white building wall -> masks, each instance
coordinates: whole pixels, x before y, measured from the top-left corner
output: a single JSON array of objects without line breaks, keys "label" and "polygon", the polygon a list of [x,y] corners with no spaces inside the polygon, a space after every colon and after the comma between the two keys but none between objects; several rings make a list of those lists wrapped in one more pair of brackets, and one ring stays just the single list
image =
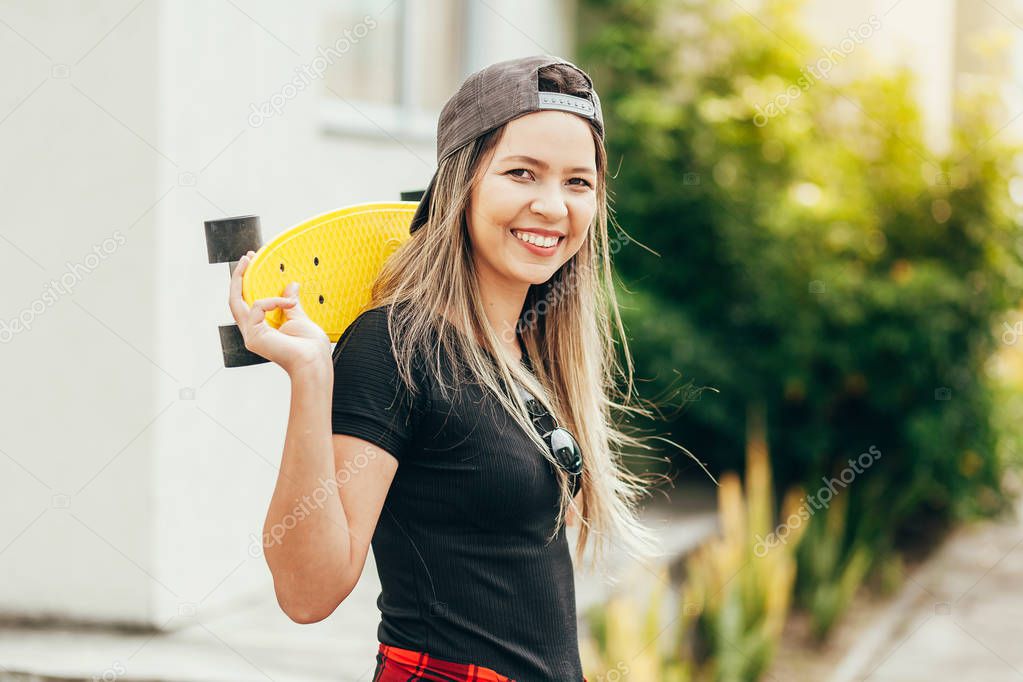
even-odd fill
[{"label": "white building wall", "polygon": [[1023,43],[1020,32],[1023,25],[1023,1],[982,2],[973,0],[865,0],[860,3],[849,3],[838,0],[808,0],[804,10],[805,23],[817,40],[825,45],[837,45],[849,29],[854,29],[874,15],[881,26],[850,55],[849,60],[862,60],[877,67],[905,65],[912,69],[917,79],[914,95],[921,107],[927,144],[936,154],[948,151],[955,112],[953,107],[956,97],[969,97],[971,92],[983,91],[1000,93],[1005,108],[1001,119],[994,119],[998,136],[1017,140],[1023,132],[1023,90],[1019,87],[1023,76]]},{"label": "white building wall", "polygon": [[[115,622],[174,628],[192,614],[204,617],[273,591],[257,542],[280,461],[290,398],[287,376],[275,365],[223,370],[216,326],[232,321],[227,306],[228,268],[207,263],[202,220],[251,213],[261,216],[265,239],[310,216],[355,202],[397,199],[401,190],[424,188],[435,167],[434,125],[429,111],[402,126],[385,111],[360,102],[338,103],[318,82],[289,98],[278,116],[252,117],[253,108],[282,90],[334,38],[323,31],[327,17],[340,6],[329,2],[110,0],[79,5],[24,0],[3,6],[0,46],[0,145],[4,216],[0,225],[0,322],[26,316],[32,329],[0,336],[0,415],[0,615]],[[464,74],[498,59],[546,51],[570,57],[569,3],[490,1],[467,13],[472,40],[462,46]],[[24,314],[69,261],[80,264],[96,245],[104,256],[65,294],[38,314]],[[362,1],[370,12],[395,11],[402,3]]]},{"label": "white building wall", "polygon": [[[157,4],[144,4],[127,16],[124,2],[96,2],[91,9],[48,0],[4,4],[0,29],[0,159],[0,192],[4,214],[0,222],[0,377],[0,611],[33,616],[62,615],[144,623],[150,617],[154,547],[153,455],[157,433],[146,427],[168,400],[168,392],[158,386],[159,365],[179,375],[183,369],[160,357],[157,339],[157,275],[151,268],[157,244],[155,215],[147,212],[157,197],[161,160],[151,147],[160,137],[154,74],[157,64]],[[123,17],[121,28],[100,40]]]},{"label": "white building wall", "polygon": [[867,24],[871,30],[864,29],[863,34],[869,34],[834,70],[836,79],[842,78],[845,63],[882,68],[899,65],[910,66],[917,78],[915,97],[922,109],[926,141],[931,150],[938,153],[948,149],[955,73],[955,53],[954,46],[957,0],[865,0],[853,3],[836,0],[808,0],[804,9],[805,24],[817,42],[829,47],[838,47],[849,32]]}]

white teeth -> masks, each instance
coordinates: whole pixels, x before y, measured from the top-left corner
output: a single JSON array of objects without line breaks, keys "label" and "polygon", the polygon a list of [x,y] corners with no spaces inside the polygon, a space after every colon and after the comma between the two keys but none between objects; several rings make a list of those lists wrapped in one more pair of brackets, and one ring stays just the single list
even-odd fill
[{"label": "white teeth", "polygon": [[513,235],[522,240],[541,247],[551,247],[557,244],[559,237],[542,237],[529,233],[513,231]]}]

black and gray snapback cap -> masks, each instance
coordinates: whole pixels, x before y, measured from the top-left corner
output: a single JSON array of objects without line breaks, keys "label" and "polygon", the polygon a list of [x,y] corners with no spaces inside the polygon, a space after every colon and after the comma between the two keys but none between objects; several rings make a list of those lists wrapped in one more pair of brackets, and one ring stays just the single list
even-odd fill
[{"label": "black and gray snapback cap", "polygon": [[[468,76],[456,92],[443,107],[437,124],[437,163],[467,143],[513,119],[528,113],[544,110],[559,110],[569,112],[594,121],[602,139],[605,132],[599,98],[587,73],[567,60],[552,55],[536,55],[494,63]],[[561,93],[539,91],[538,73],[541,68],[558,64],[566,65],[578,71],[585,79],[589,87],[589,97],[585,98]],[[436,172],[423,194],[410,226],[410,234],[426,223],[433,190],[436,182]]]}]

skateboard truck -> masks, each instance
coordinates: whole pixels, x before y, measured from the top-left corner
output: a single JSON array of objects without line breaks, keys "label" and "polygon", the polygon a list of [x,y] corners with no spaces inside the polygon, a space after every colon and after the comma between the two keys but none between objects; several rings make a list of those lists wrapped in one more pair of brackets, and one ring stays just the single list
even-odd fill
[{"label": "skateboard truck", "polygon": [[[260,220],[258,216],[250,215],[204,221],[208,263],[228,263],[231,274],[240,260],[248,251],[258,251],[262,245]],[[218,326],[225,367],[238,367],[270,362],[265,358],[246,349],[240,330],[236,324]]]}]

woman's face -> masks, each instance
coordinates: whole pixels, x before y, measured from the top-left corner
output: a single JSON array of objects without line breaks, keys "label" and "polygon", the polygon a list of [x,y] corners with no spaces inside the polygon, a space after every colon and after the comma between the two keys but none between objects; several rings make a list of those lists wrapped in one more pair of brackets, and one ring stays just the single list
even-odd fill
[{"label": "woman's face", "polygon": [[[528,114],[510,121],[494,150],[482,161],[480,178],[473,189],[467,216],[470,241],[477,272],[488,284],[519,293],[530,284],[543,284],[581,248],[596,210],[596,149],[589,124],[577,115],[559,111],[543,111]],[[537,244],[525,243],[517,234],[533,239]],[[553,235],[557,242],[549,246],[547,235]]]}]

